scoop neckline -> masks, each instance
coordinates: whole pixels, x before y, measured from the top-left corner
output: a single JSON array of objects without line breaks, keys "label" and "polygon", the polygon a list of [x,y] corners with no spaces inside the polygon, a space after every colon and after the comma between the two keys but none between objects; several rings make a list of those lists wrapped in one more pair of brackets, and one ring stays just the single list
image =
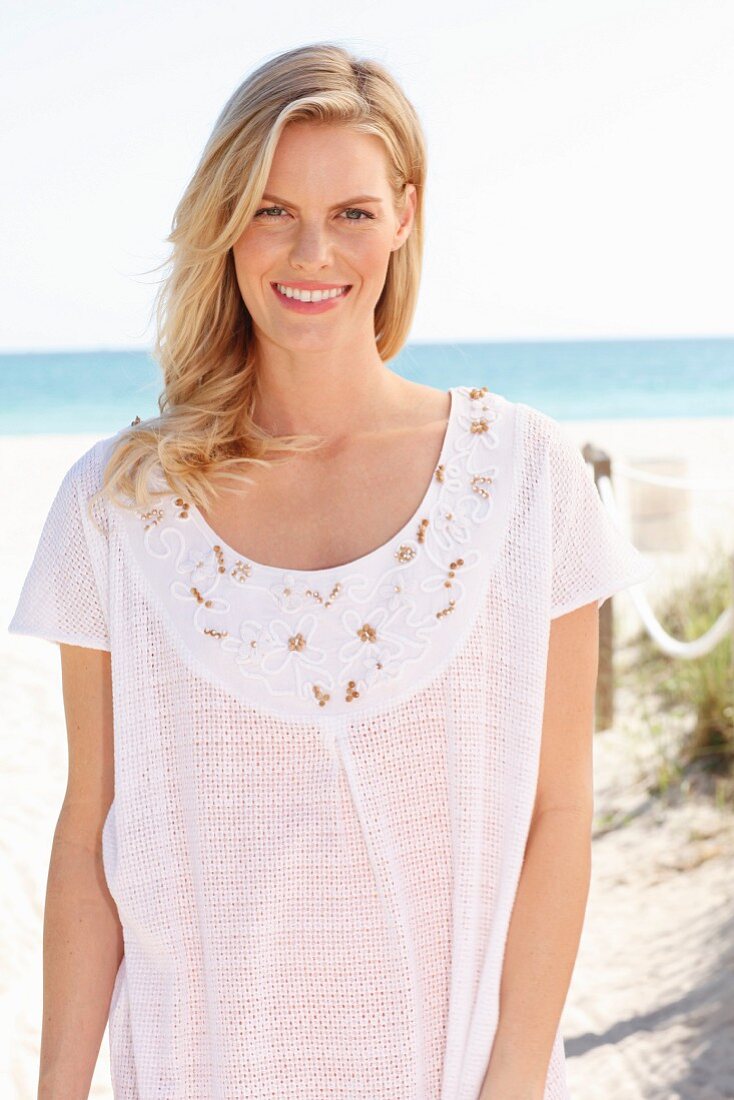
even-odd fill
[{"label": "scoop neckline", "polygon": [[223,553],[249,564],[260,574],[275,577],[291,576],[295,579],[328,578],[347,571],[358,571],[366,568],[392,550],[394,544],[415,539],[414,529],[420,517],[429,507],[439,485],[435,475],[436,467],[445,464],[453,438],[457,414],[456,386],[444,391],[451,398],[446,426],[438,459],[433,467],[428,485],[417,507],[403,526],[379,546],[347,562],[318,569],[303,569],[279,566],[261,562],[236,550],[220,537],[204,517],[200,509],[192,500],[189,504],[188,513],[205,535],[213,547],[218,546]]}]

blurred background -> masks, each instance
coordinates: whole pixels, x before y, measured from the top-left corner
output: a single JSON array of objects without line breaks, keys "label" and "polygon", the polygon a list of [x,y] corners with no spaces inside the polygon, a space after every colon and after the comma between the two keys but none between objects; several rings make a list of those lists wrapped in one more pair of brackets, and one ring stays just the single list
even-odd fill
[{"label": "blurred background", "polygon": [[[733,1100],[734,1087],[734,865],[732,586],[734,576],[734,316],[732,312],[734,7],[728,0],[487,1],[456,5],[282,3],[270,10],[226,2],[39,3],[5,0],[0,80],[5,171],[0,178],[3,255],[0,270],[0,486],[3,508],[1,611],[8,623],[50,504],[66,469],[95,440],[156,412],[161,379],[152,357],[152,304],[173,211],[224,101],[245,76],[268,57],[302,43],[330,40],[389,66],[417,108],[428,140],[427,239],[420,301],[409,343],[391,364],[397,372],[435,386],[482,385],[555,416],[586,453],[604,501],[635,543],[659,567],[651,583],[610,600],[595,744],[596,807],[593,880],[582,942],[563,1019],[570,1090],[580,1100]],[[48,856],[66,779],[66,745],[58,651],[41,640],[0,635],[6,716],[0,773],[2,906],[0,1091],[4,1097],[35,1098],[41,1021],[41,936]],[[106,1038],[90,1095],[111,1098]]]}]

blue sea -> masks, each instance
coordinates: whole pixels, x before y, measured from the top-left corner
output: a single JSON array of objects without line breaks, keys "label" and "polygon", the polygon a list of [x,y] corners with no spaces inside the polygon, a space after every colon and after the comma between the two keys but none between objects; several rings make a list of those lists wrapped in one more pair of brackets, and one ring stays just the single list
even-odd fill
[{"label": "blue sea", "polygon": [[[557,419],[654,418],[734,416],[734,337],[699,338],[410,344],[389,364],[396,372],[412,380],[442,388],[457,385],[486,386],[508,398],[535,406]],[[101,350],[96,351],[0,354],[0,433],[10,435],[38,433],[111,435],[137,417],[157,416],[161,380],[158,366],[145,350]]]}]

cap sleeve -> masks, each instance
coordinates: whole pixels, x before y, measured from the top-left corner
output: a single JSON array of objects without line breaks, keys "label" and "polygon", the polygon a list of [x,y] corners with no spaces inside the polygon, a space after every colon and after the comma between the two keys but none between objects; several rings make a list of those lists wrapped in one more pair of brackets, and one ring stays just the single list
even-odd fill
[{"label": "cap sleeve", "polygon": [[104,502],[96,501],[87,509],[88,498],[98,489],[99,443],[77,460],[64,475],[46,517],[31,565],[25,578],[17,605],[8,629],[10,633],[29,635],[57,642],[110,651],[108,620],[108,532]]},{"label": "cap sleeve", "polygon": [[555,618],[594,601],[600,606],[616,592],[649,578],[655,570],[618,527],[603,504],[594,481],[592,469],[586,462],[581,451],[566,435],[558,422],[547,417],[550,427],[548,452],[552,523],[552,551],[551,618]]}]

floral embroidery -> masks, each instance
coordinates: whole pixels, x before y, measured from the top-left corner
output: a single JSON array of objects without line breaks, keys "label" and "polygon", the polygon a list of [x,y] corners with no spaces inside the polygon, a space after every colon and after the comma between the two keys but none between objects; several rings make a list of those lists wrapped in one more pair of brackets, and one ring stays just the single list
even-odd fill
[{"label": "floral embroidery", "polygon": [[313,600],[325,607],[331,606],[342,591],[342,585],[338,582],[333,585],[326,599],[319,591],[313,589],[304,581],[297,579],[292,573],[284,574],[283,583],[271,586],[270,590],[277,605],[287,611],[295,611],[311,604]]},{"label": "floral embroidery", "polygon": [[187,574],[192,585],[205,584],[212,581],[220,570],[218,557],[212,549],[202,555],[192,552],[187,555],[186,559],[182,562],[181,571]]},{"label": "floral embroidery", "polygon": [[384,546],[343,567],[318,571],[282,570],[245,560],[214,535],[197,509],[180,496],[162,497],[163,506],[137,515],[144,522],[142,540],[146,553],[154,559],[172,600],[192,605],[191,630],[215,646],[247,682],[260,685],[267,695],[297,699],[303,712],[351,710],[383,686],[397,682],[406,667],[421,658],[428,661],[433,639],[440,656],[445,620],[464,604],[467,576],[485,559],[476,541],[477,528],[492,516],[498,470],[491,460],[500,440],[496,430],[502,411],[486,388],[455,387],[442,453],[428,489],[413,519]]},{"label": "floral embroidery", "polygon": [[251,621],[244,621],[240,626],[239,637],[229,636],[222,641],[222,649],[232,653],[238,664],[247,666],[251,668],[260,666],[262,654],[267,644],[268,632],[266,627]]},{"label": "floral embroidery", "polygon": [[296,680],[300,680],[304,667],[323,664],[325,652],[316,646],[313,639],[317,626],[317,619],[311,612],[301,617],[295,626],[282,620],[275,620],[269,624],[269,641],[262,659],[262,671],[279,674],[288,666],[294,670]]}]

